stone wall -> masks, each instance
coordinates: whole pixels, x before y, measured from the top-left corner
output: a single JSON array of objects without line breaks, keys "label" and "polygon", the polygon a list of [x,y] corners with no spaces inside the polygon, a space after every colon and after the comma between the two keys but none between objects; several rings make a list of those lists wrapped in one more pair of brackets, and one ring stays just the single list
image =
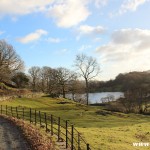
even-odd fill
[{"label": "stone wall", "polygon": [[44,93],[36,92],[37,93],[33,92],[35,93],[22,94],[10,95],[0,95],[0,101],[11,100],[15,99],[16,98],[23,98],[21,97],[28,98],[34,98],[44,96]]}]

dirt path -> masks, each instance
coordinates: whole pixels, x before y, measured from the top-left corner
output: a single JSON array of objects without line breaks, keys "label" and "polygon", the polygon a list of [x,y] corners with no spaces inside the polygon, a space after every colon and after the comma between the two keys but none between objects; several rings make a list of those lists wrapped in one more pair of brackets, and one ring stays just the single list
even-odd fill
[{"label": "dirt path", "polygon": [[17,127],[18,126],[16,126],[8,120],[0,116],[0,150],[31,150],[27,142],[24,138],[21,132]]}]

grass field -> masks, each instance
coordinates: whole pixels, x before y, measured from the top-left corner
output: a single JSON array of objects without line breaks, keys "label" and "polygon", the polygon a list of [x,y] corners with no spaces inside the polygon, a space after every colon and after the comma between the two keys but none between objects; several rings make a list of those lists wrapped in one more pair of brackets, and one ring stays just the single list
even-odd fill
[{"label": "grass field", "polygon": [[0,102],[1,105],[16,106],[21,106],[30,108],[34,108],[38,110],[52,114],[56,116],[60,116],[63,119],[68,120],[74,124],[77,130],[81,132],[83,136],[86,140],[93,148],[93,150],[149,150],[150,146],[148,147],[136,147],[132,146],[132,142],[150,142],[150,116],[145,116],[143,115],[133,114],[113,113],[104,111],[102,107],[98,106],[87,106],[76,103],[69,100],[61,99],[55,99],[47,97],[35,98],[37,99],[31,98],[18,98],[12,101],[6,101]]}]

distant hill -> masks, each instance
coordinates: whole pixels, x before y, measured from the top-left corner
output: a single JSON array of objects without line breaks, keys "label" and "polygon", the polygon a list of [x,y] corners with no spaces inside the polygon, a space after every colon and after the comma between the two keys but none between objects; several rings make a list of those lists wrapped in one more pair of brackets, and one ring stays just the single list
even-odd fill
[{"label": "distant hill", "polygon": [[136,85],[134,84],[139,84],[144,83],[150,85],[150,70],[142,72],[133,71],[135,72],[123,73],[125,74],[121,73],[113,80],[105,81],[94,81],[90,82],[89,86],[90,90],[90,92],[109,92],[122,91],[122,92],[126,90],[132,86]]},{"label": "distant hill", "polygon": [[150,70],[146,71],[144,72],[150,73]]}]

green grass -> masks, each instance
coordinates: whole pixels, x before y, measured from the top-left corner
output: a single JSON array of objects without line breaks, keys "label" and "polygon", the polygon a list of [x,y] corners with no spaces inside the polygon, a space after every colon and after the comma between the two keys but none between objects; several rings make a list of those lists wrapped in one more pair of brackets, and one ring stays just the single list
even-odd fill
[{"label": "green grass", "polygon": [[[99,111],[105,112],[102,107],[94,106],[87,106],[79,104],[76,103],[69,100],[61,99],[55,99],[47,97],[42,97],[40,98],[33,99],[22,98],[18,98],[12,101],[6,101],[0,102],[1,105],[6,105],[15,107],[18,106],[32,108],[55,115],[55,116],[59,116],[63,119],[68,120],[74,124],[77,130],[81,132],[83,134],[82,135],[91,146],[94,147],[93,150],[146,150],[150,149],[150,147],[133,147],[132,144],[134,142],[150,142],[150,116],[147,116],[135,114],[112,113],[105,115],[95,113]],[[68,102],[64,104],[60,103],[63,102]]]}]

